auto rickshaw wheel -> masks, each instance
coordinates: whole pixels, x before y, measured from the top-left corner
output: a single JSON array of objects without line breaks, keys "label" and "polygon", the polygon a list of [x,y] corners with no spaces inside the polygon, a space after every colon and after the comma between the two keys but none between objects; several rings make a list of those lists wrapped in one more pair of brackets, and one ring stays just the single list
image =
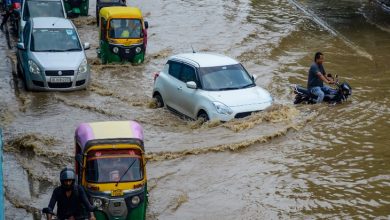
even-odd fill
[{"label": "auto rickshaw wheel", "polygon": [[152,97],[155,99],[157,108],[161,108],[164,107],[164,102],[160,94],[156,93],[158,94],[156,94]]},{"label": "auto rickshaw wheel", "polygon": [[107,59],[104,54],[101,54],[101,63],[103,64],[107,64]]}]

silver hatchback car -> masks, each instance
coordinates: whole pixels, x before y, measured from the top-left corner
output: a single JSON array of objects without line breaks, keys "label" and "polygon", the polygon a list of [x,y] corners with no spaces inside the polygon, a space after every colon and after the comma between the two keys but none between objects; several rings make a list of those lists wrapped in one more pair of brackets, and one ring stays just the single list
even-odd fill
[{"label": "silver hatchback car", "polygon": [[214,120],[227,121],[236,118],[241,118],[249,115],[253,112],[261,111],[268,107],[272,104],[273,100],[269,92],[255,84],[254,76],[250,75],[238,61],[223,55],[203,53],[190,53],[176,55],[169,58],[163,70],[155,74],[154,83],[153,96],[156,100],[159,108],[165,106],[174,111],[194,119],[202,118],[205,120]]},{"label": "silver hatchback car", "polygon": [[49,90],[64,91],[69,91],[86,88],[90,80],[90,70],[84,50],[89,49],[89,43],[81,44],[76,28],[70,20],[64,18],[48,17],[37,17],[29,20],[24,28],[23,33],[17,46],[17,64],[18,72],[22,75],[26,89],[30,90],[51,91]]}]

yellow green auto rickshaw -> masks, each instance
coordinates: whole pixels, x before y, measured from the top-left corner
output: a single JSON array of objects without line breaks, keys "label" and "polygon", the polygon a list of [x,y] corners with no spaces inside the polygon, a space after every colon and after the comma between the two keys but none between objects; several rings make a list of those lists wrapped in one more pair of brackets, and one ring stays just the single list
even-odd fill
[{"label": "yellow green auto rickshaw", "polygon": [[75,168],[77,175],[77,182],[83,186],[89,197],[92,204],[96,206],[95,217],[99,220],[104,220],[113,219],[118,220],[145,219],[145,215],[147,206],[147,186],[146,165],[143,137],[143,131],[141,125],[133,121],[120,121],[116,122],[105,122],[83,123],[78,126],[75,133],[75,143],[76,163]]},{"label": "yellow green auto rickshaw", "polygon": [[99,29],[100,27],[98,56],[103,64],[115,62],[121,62],[142,63],[144,60],[147,43],[147,34],[148,22],[144,20],[140,9],[133,7],[114,6],[112,7],[105,7],[100,10],[99,15]]}]

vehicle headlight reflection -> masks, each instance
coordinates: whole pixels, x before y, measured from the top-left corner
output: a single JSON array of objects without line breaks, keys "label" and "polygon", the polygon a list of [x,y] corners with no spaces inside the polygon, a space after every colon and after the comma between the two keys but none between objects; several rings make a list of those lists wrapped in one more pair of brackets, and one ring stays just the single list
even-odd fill
[{"label": "vehicle headlight reflection", "polygon": [[135,51],[136,49],[136,53],[140,53],[141,51],[141,47],[136,47]]},{"label": "vehicle headlight reflection", "polygon": [[214,107],[215,107],[217,112],[220,114],[224,114],[229,115],[233,113],[233,110],[224,104],[219,102],[213,102]]},{"label": "vehicle headlight reflection", "polygon": [[32,60],[28,60],[29,71],[34,74],[40,75],[38,74],[40,74],[40,69],[37,64],[33,61]]}]

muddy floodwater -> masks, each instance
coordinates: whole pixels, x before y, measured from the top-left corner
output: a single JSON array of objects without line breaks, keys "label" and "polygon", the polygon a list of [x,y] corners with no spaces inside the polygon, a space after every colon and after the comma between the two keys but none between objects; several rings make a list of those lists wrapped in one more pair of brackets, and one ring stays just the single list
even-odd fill
[{"label": "muddy floodwater", "polygon": [[[0,33],[0,125],[3,129],[5,141],[4,172],[7,219],[41,219],[39,210],[47,205],[53,188],[59,184],[59,170],[73,164],[73,137],[76,126],[82,122],[114,120],[137,120],[144,127],[149,193],[148,219],[309,219],[316,218],[335,219],[390,219],[390,16],[368,0],[207,0],[159,0],[147,1],[135,0],[127,3],[140,8],[149,24],[146,60],[143,65],[101,65],[96,57],[98,34],[94,16],[74,19],[82,41],[92,43],[87,55],[92,68],[92,81],[87,90],[63,93],[57,92],[26,92],[15,70],[15,49],[8,49],[4,32]],[[203,124],[181,118],[164,109],[156,109],[151,96],[153,84],[153,72],[161,70],[168,57],[173,54],[192,51],[191,46],[197,51],[221,53],[240,60],[250,73],[258,75],[257,84],[270,91],[276,102],[269,110],[245,118],[224,123],[211,122]],[[316,51],[325,53],[325,67],[328,72],[337,73],[342,81],[348,81],[353,89],[352,97],[345,103],[338,105],[293,105],[292,84],[306,84],[307,72]],[[89,14],[94,15],[95,3],[91,1]]]}]

